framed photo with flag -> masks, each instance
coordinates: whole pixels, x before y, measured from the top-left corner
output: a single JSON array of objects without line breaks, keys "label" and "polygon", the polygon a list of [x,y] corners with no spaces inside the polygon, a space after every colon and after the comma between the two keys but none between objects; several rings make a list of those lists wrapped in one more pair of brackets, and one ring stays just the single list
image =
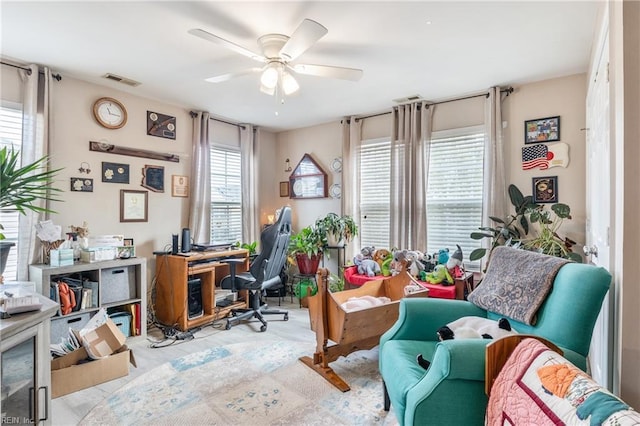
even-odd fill
[{"label": "framed photo with flag", "polygon": [[552,145],[538,144],[522,147],[522,170],[528,170],[536,168],[543,170],[554,167],[567,167],[569,163],[569,148],[568,144],[560,142]]},{"label": "framed photo with flag", "polygon": [[525,121],[525,144],[530,144],[544,142],[560,141],[560,119],[559,115],[554,117],[550,117]]},{"label": "framed photo with flag", "polygon": [[533,194],[533,199],[534,203],[558,203],[558,176],[548,176],[546,177],[536,177],[532,178]]}]

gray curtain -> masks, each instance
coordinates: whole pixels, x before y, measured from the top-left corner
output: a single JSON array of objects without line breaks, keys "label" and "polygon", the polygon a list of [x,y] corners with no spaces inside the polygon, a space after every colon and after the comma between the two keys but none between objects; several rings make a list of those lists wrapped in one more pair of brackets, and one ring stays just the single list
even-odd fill
[{"label": "gray curtain", "polygon": [[[23,165],[33,163],[49,153],[50,138],[52,134],[50,130],[50,106],[52,94],[52,74],[50,68],[44,67],[42,76],[40,75],[38,65],[29,65],[30,73],[24,69],[19,72],[24,86],[21,161]],[[17,278],[20,282],[28,280],[28,266],[40,260],[40,246],[36,237],[35,226],[39,221],[46,219],[46,215],[28,210],[25,215],[19,215]],[[32,204],[45,208],[51,208],[54,206],[48,206],[44,200],[37,200]]]},{"label": "gray curtain", "polygon": [[434,106],[430,106],[425,102],[410,103],[392,108],[391,150],[391,185],[390,220],[390,246],[425,251],[427,240],[427,224],[426,205],[427,183],[433,110]]},{"label": "gray curtain", "polygon": [[[341,201],[342,215],[348,215],[354,218],[357,224],[360,220],[359,197],[359,178],[360,172],[359,161],[360,157],[359,153],[362,140],[362,128],[363,120],[352,116],[343,118],[342,123],[342,166]],[[357,236],[345,247],[345,255],[346,259],[352,259],[360,250],[359,236]]]},{"label": "gray curtain", "polygon": [[[482,226],[492,226],[493,222],[488,217],[492,216],[503,218],[508,214],[507,203],[507,189],[504,168],[502,121],[501,105],[502,99],[500,87],[491,87],[485,103],[485,139],[484,162],[484,179],[483,186],[484,190],[482,222]],[[490,242],[488,238],[482,243],[486,248],[490,248]]]},{"label": "gray curtain", "polygon": [[260,176],[260,171],[258,170],[259,162],[256,157],[259,134],[259,130],[248,124],[245,124],[239,127],[240,131],[241,164],[243,181],[242,184],[242,239],[247,242],[259,241],[260,228],[259,221],[259,207],[258,176]]},{"label": "gray curtain", "polygon": [[193,241],[200,242],[208,242],[211,238],[211,220],[210,216],[211,206],[210,156],[210,115],[206,112],[197,112],[193,118],[192,161],[191,172],[192,182],[190,195],[189,224]]}]

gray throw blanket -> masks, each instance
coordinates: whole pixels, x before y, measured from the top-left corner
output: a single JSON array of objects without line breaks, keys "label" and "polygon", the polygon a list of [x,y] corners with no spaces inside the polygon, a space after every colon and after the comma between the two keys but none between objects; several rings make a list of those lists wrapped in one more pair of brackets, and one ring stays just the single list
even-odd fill
[{"label": "gray throw blanket", "polygon": [[530,325],[535,324],[535,314],[549,293],[558,270],[570,260],[528,251],[501,246],[494,249],[483,282],[468,297],[469,301],[479,307]]}]

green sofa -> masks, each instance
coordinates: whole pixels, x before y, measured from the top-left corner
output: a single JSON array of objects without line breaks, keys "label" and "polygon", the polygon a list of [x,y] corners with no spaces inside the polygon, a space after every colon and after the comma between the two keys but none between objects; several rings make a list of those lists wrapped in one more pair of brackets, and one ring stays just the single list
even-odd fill
[{"label": "green sofa", "polygon": [[[477,339],[438,341],[436,331],[441,327],[463,316],[478,316],[498,320],[500,315],[480,308],[467,301],[423,298],[417,299],[403,299],[400,304],[398,321],[380,338],[379,355],[379,367],[383,382],[386,410],[392,405],[400,425],[483,425],[487,399],[484,391],[485,367],[485,347],[489,340]],[[539,335],[557,344],[564,352],[564,356],[581,369],[586,370],[586,361],[593,329],[603,301],[611,281],[611,276],[605,269],[587,264],[568,263],[560,268],[554,280],[551,291],[537,313],[537,320],[534,326],[510,320],[511,325],[518,333]],[[415,360],[418,353],[432,363],[426,371]]]}]

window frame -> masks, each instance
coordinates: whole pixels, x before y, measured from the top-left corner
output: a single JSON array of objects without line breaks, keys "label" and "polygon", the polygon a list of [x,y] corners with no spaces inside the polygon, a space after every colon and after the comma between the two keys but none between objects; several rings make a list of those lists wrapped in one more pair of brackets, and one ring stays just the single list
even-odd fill
[{"label": "window frame", "polygon": [[[210,217],[211,227],[209,241],[212,244],[225,243],[234,243],[238,241],[242,241],[242,214],[243,210],[242,199],[242,190],[244,178],[242,174],[242,153],[240,149],[229,145],[217,144],[210,145],[210,162],[211,194]],[[237,201],[227,201],[223,202],[214,200],[214,164],[214,153],[222,154],[226,157],[230,155],[237,155],[238,165],[238,174],[229,174],[227,169],[224,174],[216,174],[219,176],[225,176],[225,179],[233,178],[238,179],[239,197]],[[239,233],[225,238],[221,238],[219,233],[215,232],[222,226],[229,228],[229,224],[237,224],[239,225]],[[218,210],[220,216],[227,216],[227,220],[225,224],[215,222],[219,216],[215,214]],[[238,213],[229,218],[229,211],[238,210]],[[225,161],[225,167],[229,162]]]}]

